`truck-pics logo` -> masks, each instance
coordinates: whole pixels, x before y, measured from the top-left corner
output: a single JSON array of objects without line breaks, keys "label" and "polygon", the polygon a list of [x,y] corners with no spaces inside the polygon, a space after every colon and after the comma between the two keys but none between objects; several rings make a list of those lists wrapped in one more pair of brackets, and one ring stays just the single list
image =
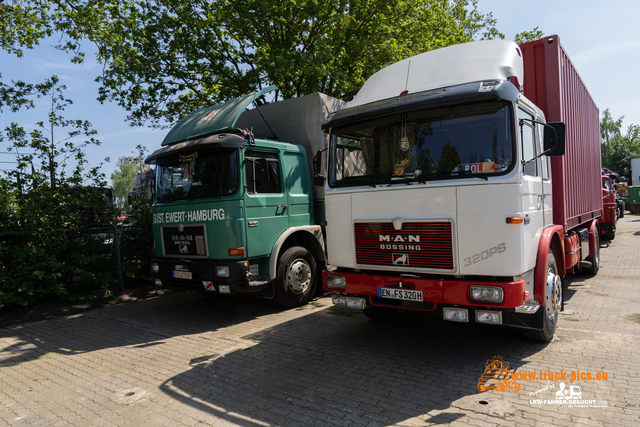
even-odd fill
[{"label": "truck-pics logo", "polygon": [[[529,393],[529,403],[533,405],[566,405],[574,407],[607,407],[609,402],[594,400],[584,400],[581,386],[572,384],[576,381],[608,381],[608,374],[604,372],[582,372],[578,370],[574,372],[566,372],[562,369],[558,372],[541,371],[535,372],[511,372],[509,363],[500,356],[495,356],[485,363],[484,371],[481,376],[477,386],[478,391],[495,390],[499,392],[505,392],[509,390],[519,392],[521,388],[519,381],[547,381],[546,387]],[[562,382],[554,384],[553,380]],[[552,394],[550,396],[542,397],[546,394]]]},{"label": "truck-pics logo", "polygon": [[501,356],[494,356],[494,358],[489,360],[486,362],[484,371],[480,378],[477,387],[479,391],[494,390],[502,392],[509,390],[516,392],[520,391],[520,383],[511,380],[512,376],[509,370],[509,362],[505,361]]}]

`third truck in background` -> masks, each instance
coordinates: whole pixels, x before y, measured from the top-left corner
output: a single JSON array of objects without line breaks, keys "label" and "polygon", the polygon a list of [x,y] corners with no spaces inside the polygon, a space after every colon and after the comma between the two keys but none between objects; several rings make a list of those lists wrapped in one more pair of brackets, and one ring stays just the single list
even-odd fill
[{"label": "third truck in background", "polygon": [[325,191],[328,267],[323,274],[323,289],[331,291],[334,304],[363,309],[368,316],[382,319],[398,309],[441,310],[445,320],[507,325],[522,328],[531,339],[547,341],[553,338],[562,304],[562,276],[581,270],[594,276],[600,267],[598,218],[603,215],[599,121],[599,111],[556,35],[518,46],[511,41],[491,40],[453,46],[421,54],[389,66],[370,77],[352,101],[322,124],[330,139],[327,187]]}]

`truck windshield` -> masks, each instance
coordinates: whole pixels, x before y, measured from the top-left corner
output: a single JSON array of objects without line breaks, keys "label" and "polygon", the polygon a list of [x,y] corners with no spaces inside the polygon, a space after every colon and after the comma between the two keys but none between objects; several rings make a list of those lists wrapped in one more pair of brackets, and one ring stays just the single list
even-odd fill
[{"label": "truck windshield", "polygon": [[157,200],[161,202],[178,200],[228,196],[235,193],[239,187],[239,165],[237,149],[219,149],[206,151],[189,153],[188,155],[172,155],[165,158],[158,159],[156,172],[157,188]]},{"label": "truck windshield", "polygon": [[331,138],[330,186],[372,185],[404,181],[425,181],[435,179],[465,178],[475,174],[483,177],[504,173],[511,169],[513,163],[514,145],[512,133],[512,116],[510,104],[502,101],[416,111],[392,115],[334,129]]}]

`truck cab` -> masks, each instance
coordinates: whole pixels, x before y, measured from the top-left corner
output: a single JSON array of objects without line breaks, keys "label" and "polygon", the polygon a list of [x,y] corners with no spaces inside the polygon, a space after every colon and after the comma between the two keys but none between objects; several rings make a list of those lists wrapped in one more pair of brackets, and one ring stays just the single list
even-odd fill
[{"label": "truck cab", "polygon": [[[156,200],[152,210],[156,259],[152,260],[152,273],[157,285],[193,290],[213,294],[251,295],[272,298],[282,305],[292,307],[304,304],[314,295],[319,279],[319,271],[325,265],[323,232],[317,217],[309,154],[318,145],[321,150],[325,138],[320,129],[321,117],[315,119],[316,131],[307,129],[291,110],[297,110],[299,114],[318,115],[322,105],[320,94],[273,105],[244,113],[246,106],[275,87],[194,112],[180,121],[165,138],[162,148],[151,154],[144,162],[156,165]],[[276,141],[276,133],[288,138],[288,142]]]},{"label": "truck cab", "polygon": [[602,173],[602,193],[603,215],[599,220],[599,225],[602,236],[609,239],[613,239],[615,236],[619,207],[616,195],[616,185],[613,179],[609,175]]}]

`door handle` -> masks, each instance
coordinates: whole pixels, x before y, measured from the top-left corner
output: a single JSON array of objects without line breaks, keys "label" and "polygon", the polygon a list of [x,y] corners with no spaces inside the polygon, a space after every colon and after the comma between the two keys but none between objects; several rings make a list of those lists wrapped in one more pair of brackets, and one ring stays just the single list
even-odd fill
[{"label": "door handle", "polygon": [[283,208],[283,210],[286,210],[288,207],[288,205],[277,205],[278,208]]}]

